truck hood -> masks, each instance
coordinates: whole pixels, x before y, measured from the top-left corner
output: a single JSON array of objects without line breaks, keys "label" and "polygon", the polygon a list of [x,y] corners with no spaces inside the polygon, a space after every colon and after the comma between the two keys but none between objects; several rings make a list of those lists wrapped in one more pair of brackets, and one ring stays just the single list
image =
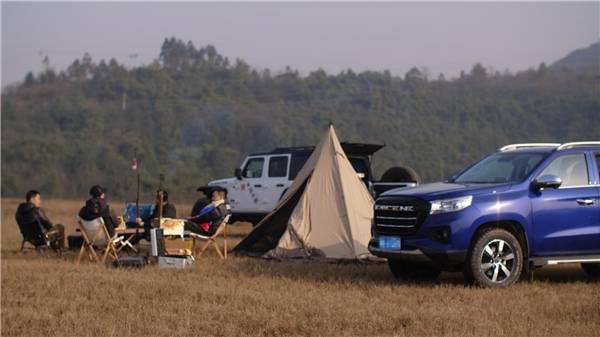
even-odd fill
[{"label": "truck hood", "polygon": [[208,186],[230,186],[234,184],[239,181],[238,179],[234,177],[235,178],[230,178],[222,179],[211,181],[208,184]]},{"label": "truck hood", "polygon": [[420,185],[414,187],[394,189],[387,191],[381,195],[382,197],[405,196],[414,196],[429,201],[439,199],[458,197],[464,195],[474,195],[490,193],[496,193],[508,190],[511,186],[511,184],[467,184],[453,183],[439,182]]}]

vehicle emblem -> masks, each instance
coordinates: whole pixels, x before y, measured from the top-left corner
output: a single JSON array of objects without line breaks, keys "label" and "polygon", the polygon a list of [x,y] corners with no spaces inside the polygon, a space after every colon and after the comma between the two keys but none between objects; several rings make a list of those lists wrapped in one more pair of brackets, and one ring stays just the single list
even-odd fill
[{"label": "vehicle emblem", "polygon": [[375,205],[375,210],[388,211],[394,211],[411,212],[415,211],[415,206],[409,205]]}]

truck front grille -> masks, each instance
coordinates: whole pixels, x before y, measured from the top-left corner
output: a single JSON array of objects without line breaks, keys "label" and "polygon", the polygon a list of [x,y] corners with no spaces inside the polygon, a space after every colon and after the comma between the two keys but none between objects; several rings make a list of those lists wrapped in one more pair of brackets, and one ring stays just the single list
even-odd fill
[{"label": "truck front grille", "polygon": [[375,205],[374,216],[374,229],[376,233],[387,235],[401,235],[414,234],[424,222],[430,210],[430,203],[414,197],[391,197],[382,197],[378,199]]}]

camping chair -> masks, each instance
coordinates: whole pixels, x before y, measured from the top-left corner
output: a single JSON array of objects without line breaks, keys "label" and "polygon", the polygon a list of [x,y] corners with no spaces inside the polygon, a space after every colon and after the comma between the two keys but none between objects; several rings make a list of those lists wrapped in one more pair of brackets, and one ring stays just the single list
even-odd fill
[{"label": "camping chair", "polygon": [[105,247],[101,262],[105,262],[107,257],[110,256],[114,260],[118,258],[118,254],[115,245],[121,239],[111,239],[107,229],[102,218],[97,218],[93,220],[89,221],[84,220],[78,217],[78,225],[82,235],[83,241],[76,263],[79,266],[81,259],[86,252],[91,262],[98,262],[99,258],[95,248]]},{"label": "camping chair", "polygon": [[[42,255],[45,255],[43,251],[48,249],[52,247],[52,245],[60,239],[55,231],[42,231],[43,226],[36,219],[34,222],[28,223],[22,223],[18,221],[17,222],[18,225],[23,238],[21,247],[19,252],[24,253],[25,251],[25,243],[31,244],[38,253]],[[63,253],[59,249],[52,249],[60,255]]]},{"label": "camping chair", "polygon": [[[220,224],[215,233],[211,236],[205,236],[191,232],[188,235],[194,239],[193,247],[194,257],[199,257],[212,245],[221,259],[227,259],[227,225],[231,215],[229,213]],[[222,253],[216,239],[223,232],[223,251]],[[196,247],[196,240],[201,241],[206,241],[201,247]]]}]

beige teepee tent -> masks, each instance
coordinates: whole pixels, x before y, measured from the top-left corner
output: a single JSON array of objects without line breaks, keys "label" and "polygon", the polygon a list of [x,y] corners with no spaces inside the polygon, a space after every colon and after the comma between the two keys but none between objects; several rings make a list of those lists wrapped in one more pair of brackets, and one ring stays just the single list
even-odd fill
[{"label": "beige teepee tent", "polygon": [[334,128],[330,126],[327,132],[278,204],[234,250],[244,254],[277,257],[322,257],[340,259],[351,259],[369,257],[367,247],[369,239],[373,205],[373,200],[366,187],[356,173],[343,150],[336,135]]}]

